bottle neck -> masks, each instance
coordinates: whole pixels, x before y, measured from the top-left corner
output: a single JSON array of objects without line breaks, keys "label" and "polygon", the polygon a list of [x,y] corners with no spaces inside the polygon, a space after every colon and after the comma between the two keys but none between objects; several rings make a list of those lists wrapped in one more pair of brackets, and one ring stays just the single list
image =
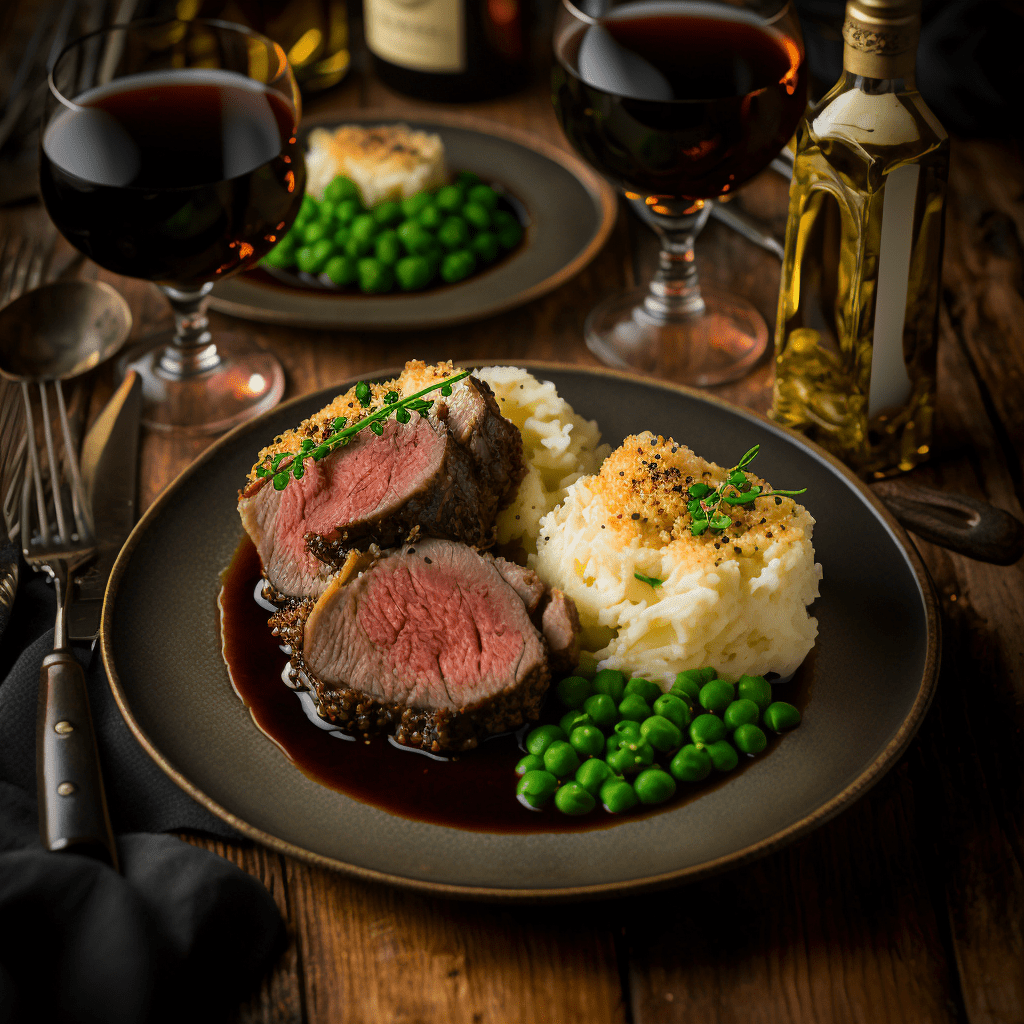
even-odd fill
[{"label": "bottle neck", "polygon": [[889,77],[876,77],[860,74],[845,68],[842,83],[842,90],[856,89],[870,95],[877,95],[889,93],[898,93],[902,94],[916,91],[916,83],[912,67],[909,71]]}]

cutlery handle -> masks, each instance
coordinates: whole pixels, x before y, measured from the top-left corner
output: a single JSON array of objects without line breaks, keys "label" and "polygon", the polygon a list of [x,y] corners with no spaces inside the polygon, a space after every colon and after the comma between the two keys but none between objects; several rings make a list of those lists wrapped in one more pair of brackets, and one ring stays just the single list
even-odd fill
[{"label": "cutlery handle", "polygon": [[925,539],[955,552],[977,560],[1002,565],[1014,564],[1024,553],[1024,525],[1008,512],[968,495],[943,492],[928,488],[884,482],[872,486],[884,504],[904,527]]},{"label": "cutlery handle", "polygon": [[82,668],[69,650],[55,650],[44,658],[41,669],[37,721],[37,782],[42,843],[50,850],[66,850],[102,859],[117,870],[117,854],[103,787],[97,747]]}]

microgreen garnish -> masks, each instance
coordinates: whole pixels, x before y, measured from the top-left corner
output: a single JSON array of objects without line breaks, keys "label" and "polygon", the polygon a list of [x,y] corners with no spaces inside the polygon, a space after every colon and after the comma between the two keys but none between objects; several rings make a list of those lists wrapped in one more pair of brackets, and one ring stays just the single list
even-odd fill
[{"label": "microgreen garnish", "polygon": [[[403,399],[394,391],[388,391],[384,397],[387,404],[347,427],[346,417],[338,417],[333,422],[334,433],[318,443],[308,438],[301,441],[299,453],[281,452],[274,455],[268,465],[259,465],[256,470],[257,477],[271,476],[274,488],[282,491],[292,479],[301,479],[304,472],[304,460],[309,457],[318,462],[339,447],[349,444],[350,439],[367,426],[377,437],[383,434],[385,421],[393,413],[400,424],[409,422],[412,410],[423,415],[428,412],[434,402],[424,400],[424,396],[439,389],[443,397],[451,396],[451,385],[470,375],[470,370],[465,370]],[[361,406],[365,407],[371,404],[372,398],[369,384],[361,380],[355,387],[355,395]],[[282,468],[285,459],[292,460]]]},{"label": "microgreen garnish", "polygon": [[644,575],[638,572],[634,572],[634,577],[638,580],[647,584],[654,588],[660,587],[664,581],[657,578]]},{"label": "microgreen garnish", "polygon": [[[799,490],[781,490],[765,489],[749,483],[743,470],[752,462],[759,452],[759,445],[754,445],[726,475],[726,480],[714,490],[703,482],[693,483],[688,490],[690,500],[687,507],[692,517],[691,532],[692,536],[699,536],[710,529],[717,533],[725,530],[734,525],[734,521],[721,506],[723,502],[728,506],[753,505],[758,497],[768,497],[777,495],[791,497],[805,493],[806,487]],[[637,579],[647,579],[635,573]]]}]

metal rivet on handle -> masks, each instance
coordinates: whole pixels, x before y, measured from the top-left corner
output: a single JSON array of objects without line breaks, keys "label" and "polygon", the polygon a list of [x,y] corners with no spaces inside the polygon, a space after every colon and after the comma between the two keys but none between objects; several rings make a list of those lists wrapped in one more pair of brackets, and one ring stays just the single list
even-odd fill
[{"label": "metal rivet on handle", "polygon": [[77,787],[72,782],[65,782],[58,785],[57,790],[58,794],[62,796],[69,796],[76,792]]},{"label": "metal rivet on handle", "polygon": [[74,730],[74,726],[69,721],[60,721],[53,727],[58,734],[65,735],[70,733]]}]

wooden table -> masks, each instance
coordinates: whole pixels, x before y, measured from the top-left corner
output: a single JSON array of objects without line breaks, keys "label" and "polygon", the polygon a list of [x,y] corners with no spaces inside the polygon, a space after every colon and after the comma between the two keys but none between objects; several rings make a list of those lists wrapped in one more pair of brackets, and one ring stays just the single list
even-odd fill
[{"label": "wooden table", "polygon": [[[257,846],[187,836],[260,877],[277,901],[289,931],[289,946],[260,988],[234,1014],[243,1022],[451,1022],[455,1024],[665,1022],[1021,1022],[1024,1014],[1024,565],[1003,568],[972,562],[922,542],[918,546],[934,578],[942,610],[943,662],[937,696],[918,736],[890,774],[845,813],[783,851],[712,879],[648,896],[564,906],[505,906],[445,901],[352,879]],[[942,298],[937,455],[911,479],[938,488],[970,492],[1020,516],[1024,466],[1024,161],[1003,145],[956,140],[953,147]],[[551,294],[509,314],[461,327],[379,335],[268,327],[212,315],[213,327],[249,333],[277,352],[286,367],[288,398],[412,357],[501,360],[535,358],[594,365],[580,330],[585,314],[606,293],[647,277],[657,256],[652,236],[623,210],[611,240],[586,271]],[[779,275],[778,261],[712,221],[697,244],[701,277],[747,295],[773,324]],[[516,96],[463,109],[563,145],[541,75],[533,87]],[[389,111],[431,109],[388,92],[359,60],[343,86],[307,104],[307,114],[374,106]],[[145,507],[208,443],[144,436],[141,453],[141,507]],[[85,266],[82,273],[109,279],[129,298],[140,336],[169,322],[168,307],[154,287]],[[736,200],[784,231],[787,185],[768,172]],[[763,411],[769,400],[771,368],[766,358],[746,380],[714,390],[723,397]],[[0,228],[45,231],[45,215],[37,205],[0,211]],[[96,400],[110,387],[101,377]]]}]

